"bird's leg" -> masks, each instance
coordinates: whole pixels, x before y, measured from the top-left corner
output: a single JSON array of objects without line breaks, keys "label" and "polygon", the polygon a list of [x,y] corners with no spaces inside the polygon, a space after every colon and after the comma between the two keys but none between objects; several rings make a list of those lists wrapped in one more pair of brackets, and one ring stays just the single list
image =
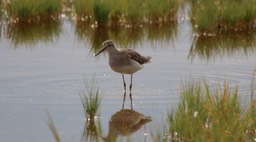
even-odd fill
[{"label": "bird's leg", "polygon": [[132,96],[132,80],[133,74],[131,74],[130,87],[129,85],[130,93],[130,97],[131,109],[133,109]]},{"label": "bird's leg", "polygon": [[122,74],[123,83],[124,87],[124,92],[126,92],[126,85],[124,77],[124,74]]},{"label": "bird's leg", "polygon": [[130,98],[131,108],[133,111],[133,107],[132,98],[132,93],[130,91]]},{"label": "bird's leg", "polygon": [[124,109],[124,105],[126,97],[126,92],[124,92],[123,100],[122,109]]},{"label": "bird's leg", "polygon": [[131,74],[130,87],[129,85],[130,89],[130,94],[132,90],[132,80],[133,74]]}]

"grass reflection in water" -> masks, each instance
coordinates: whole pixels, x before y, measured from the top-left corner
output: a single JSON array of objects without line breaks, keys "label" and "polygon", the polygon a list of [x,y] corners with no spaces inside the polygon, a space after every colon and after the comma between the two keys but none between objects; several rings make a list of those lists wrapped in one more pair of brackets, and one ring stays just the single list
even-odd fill
[{"label": "grass reflection in water", "polygon": [[232,33],[223,35],[214,36],[210,37],[198,36],[195,35],[189,53],[188,58],[192,59],[197,56],[200,58],[208,60],[213,58],[217,56],[226,57],[224,56],[234,55],[238,53],[241,53],[245,55],[251,55],[255,53],[256,48],[256,34],[253,32],[241,32],[236,34]]},{"label": "grass reflection in water", "polygon": [[14,45],[15,47],[19,45],[33,46],[34,45],[39,42],[45,42],[45,43],[54,41],[56,39],[59,37],[62,31],[61,29],[60,22],[48,22],[50,23],[36,24],[38,23],[32,24],[30,24],[28,29],[27,27],[29,26],[27,24],[11,24],[7,26],[7,28],[6,37],[9,38]]}]

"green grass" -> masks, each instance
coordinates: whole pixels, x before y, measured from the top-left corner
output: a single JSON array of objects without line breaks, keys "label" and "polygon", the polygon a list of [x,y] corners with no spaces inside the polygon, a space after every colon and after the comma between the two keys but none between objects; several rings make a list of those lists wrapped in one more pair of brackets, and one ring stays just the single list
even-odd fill
[{"label": "green grass", "polygon": [[40,22],[44,21],[46,22],[49,20],[56,20],[58,19],[58,15],[61,10],[62,6],[62,0],[11,0],[11,17],[12,17],[18,22],[23,22],[27,23],[36,22]]},{"label": "green grass", "polygon": [[50,130],[54,137],[55,141],[56,142],[61,142],[61,140],[59,134],[53,121],[48,111],[47,114],[47,121],[46,119],[47,123],[47,124]]},{"label": "green grass", "polygon": [[216,33],[221,34],[227,32],[234,32],[251,30],[256,28],[254,24],[254,22],[256,18],[256,2],[253,0],[236,1],[234,0],[222,0],[191,0],[191,12],[190,14],[194,30],[200,34],[202,35],[205,33]]},{"label": "green grass", "polygon": [[94,79],[90,80],[86,79],[84,80],[85,86],[86,87],[79,92],[80,98],[84,111],[85,119],[86,117],[85,125],[83,133],[81,140],[86,141],[97,142],[99,141],[99,137],[101,134],[102,129],[101,128],[101,124],[99,120],[100,119],[96,119],[98,120],[97,126],[95,123],[95,117],[99,116],[99,112],[101,101],[101,97],[99,93],[99,86],[98,88],[97,83]]},{"label": "green grass", "polygon": [[74,7],[76,12],[78,16],[78,20],[87,19],[84,17],[93,17],[94,21],[100,24],[105,24],[105,26],[125,25],[129,25],[138,26],[144,23],[156,23],[168,21],[176,19],[174,18],[176,15],[178,7],[178,0],[164,0],[160,1],[154,0],[145,1],[131,0],[125,0],[121,1],[117,0],[106,0],[102,1],[98,0],[92,0],[88,1],[84,0],[74,0]]},{"label": "green grass", "polygon": [[[179,6],[178,0],[160,0],[162,1],[156,0],[148,0],[146,4],[145,2],[146,7],[145,9],[145,13],[144,15],[148,18],[150,23],[158,23],[166,20],[169,21],[176,21],[176,13],[178,9],[178,4]],[[173,19],[168,19],[171,18]]]},{"label": "green grass", "polygon": [[87,80],[83,81],[85,82],[85,88],[80,91],[80,93],[79,93],[82,104],[84,110],[84,114],[87,120],[93,120],[96,115],[98,115],[100,107],[101,102],[101,98],[99,93],[99,89],[95,80],[93,78],[91,81]]},{"label": "green grass", "polygon": [[203,80],[202,82],[187,84],[183,85],[181,92],[181,98],[179,103],[176,109],[168,113],[169,132],[172,137],[175,135],[183,141],[205,141],[209,142],[216,141],[253,141],[255,137],[254,136],[254,132],[256,124],[255,117],[254,105],[249,103],[246,107],[242,107],[238,97],[238,88],[233,88],[229,87],[228,82],[221,85],[215,90],[211,90],[208,85],[206,81]]},{"label": "green grass", "polygon": [[59,13],[63,10],[68,6],[71,10],[70,11],[72,14],[69,15],[74,15],[72,12],[76,12],[76,18],[78,23],[83,22],[87,22],[90,24],[94,24],[97,26],[114,26],[118,25],[125,26],[139,26],[145,23],[157,23],[157,24],[165,22],[176,21],[176,15],[178,8],[179,4],[178,0],[164,0],[160,1],[156,0],[143,1],[133,0],[103,0],[73,0],[71,4],[64,0],[10,0],[9,7],[7,10],[8,12],[8,17],[11,17],[11,22],[16,23],[25,23],[46,22],[50,20],[54,21],[59,19]]},{"label": "green grass", "polygon": [[93,3],[93,0],[73,0],[73,3],[75,11],[77,16],[77,20],[78,22],[82,22],[87,21],[87,22],[91,20],[92,19],[93,11],[92,7]]},{"label": "green grass", "polygon": [[95,21],[97,21],[98,24],[102,26],[102,25],[106,24],[106,23],[108,19],[108,17],[110,13],[111,8],[108,2],[107,1],[95,0],[93,3],[93,14]]}]

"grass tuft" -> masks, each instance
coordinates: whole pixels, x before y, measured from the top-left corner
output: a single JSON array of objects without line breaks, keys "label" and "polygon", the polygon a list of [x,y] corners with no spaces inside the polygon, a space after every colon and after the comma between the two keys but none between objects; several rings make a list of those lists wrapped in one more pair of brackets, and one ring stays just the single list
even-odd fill
[{"label": "grass tuft", "polygon": [[10,10],[11,15],[10,15],[14,20],[15,22],[22,23],[35,23],[45,22],[50,21],[48,20],[54,21],[58,20],[58,15],[61,10],[62,6],[62,0],[11,0],[10,3]]},{"label": "grass tuft", "polygon": [[204,35],[204,36],[210,33],[221,34],[228,32],[238,32],[251,30],[256,29],[255,25],[256,15],[256,2],[253,0],[243,0],[245,1],[237,0],[194,0],[192,1],[191,2],[191,13],[190,13],[193,26],[194,30],[200,34],[200,35]]},{"label": "grass tuft", "polygon": [[211,91],[206,81],[183,85],[181,93],[181,99],[177,108],[168,114],[169,131],[171,137],[176,135],[183,141],[209,141],[207,142],[216,141],[253,141],[255,137],[254,138],[255,122],[255,117],[254,106],[250,105],[246,108],[242,108],[240,102],[238,98],[238,87],[232,89],[226,82],[218,87],[215,91]]},{"label": "grass tuft", "polygon": [[83,134],[81,140],[84,141],[90,141],[95,142],[99,141],[99,137],[101,134],[101,124],[98,118],[98,122],[96,126],[95,122],[95,119],[98,114],[99,116],[99,111],[101,102],[101,98],[99,92],[99,88],[95,79],[89,80],[85,79],[84,81],[85,85],[85,88],[80,91],[80,93],[79,93],[82,104],[84,110],[84,114],[86,118],[86,120]]},{"label": "grass tuft", "polygon": [[84,108],[84,114],[87,120],[93,120],[96,115],[100,115],[98,113],[100,108],[101,100],[101,98],[99,92],[99,87],[97,85],[96,81],[94,79],[90,81],[88,81],[87,79],[83,82],[85,82],[85,88],[80,91],[80,93],[79,93],[83,108]]},{"label": "grass tuft", "polygon": [[95,0],[93,4],[93,11],[94,17],[98,25],[99,24],[101,26],[107,23],[107,20],[110,13],[110,8],[108,2],[99,0]]},{"label": "grass tuft", "polygon": [[173,21],[176,21],[176,15],[178,8],[178,4],[179,4],[177,0],[163,0],[160,2],[156,0],[143,1],[133,0],[122,0],[124,1],[116,0],[88,0],[90,1],[82,0],[74,0],[74,7],[78,17],[78,21],[87,21],[88,17],[92,17],[98,24],[106,26],[114,26],[118,25],[125,26],[140,26],[145,23],[161,23]]}]

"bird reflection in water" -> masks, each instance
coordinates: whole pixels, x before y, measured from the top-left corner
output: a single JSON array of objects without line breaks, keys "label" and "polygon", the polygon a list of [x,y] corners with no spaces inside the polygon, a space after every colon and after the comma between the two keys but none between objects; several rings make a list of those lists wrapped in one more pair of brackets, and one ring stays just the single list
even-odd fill
[{"label": "bird reflection in water", "polygon": [[[102,136],[102,130],[101,125],[99,119],[93,119],[86,121],[83,134],[81,141],[84,141],[97,142],[101,140],[105,142],[117,142],[119,137],[124,137],[122,136],[128,137],[132,134],[138,130],[144,125],[152,120],[150,116],[146,116],[143,114],[132,109],[132,98],[130,94],[131,104],[131,109],[124,109],[125,97],[125,95],[123,100],[122,109],[118,111],[112,115],[109,121],[109,125],[108,132],[107,136]],[[95,124],[95,120],[99,120],[98,121],[97,125]]]},{"label": "bird reflection in water", "polygon": [[130,95],[131,109],[124,109],[125,98],[126,96],[126,92],[124,92],[124,96],[123,100],[122,109],[111,116],[111,117],[109,121],[109,127],[108,134],[105,138],[104,136],[103,139],[105,142],[116,142],[119,135],[120,136],[128,136],[140,129],[143,125],[153,120],[151,118],[150,116],[146,116],[143,114],[134,110],[133,109],[132,99],[132,95],[130,91]]},{"label": "bird reflection in water", "polygon": [[150,118],[152,117],[146,116],[138,112],[131,109],[123,109],[119,111],[112,115],[111,119],[110,117],[108,134],[105,138],[104,136],[103,139],[105,142],[116,142],[119,135],[120,136],[128,136],[140,129],[143,125],[153,120]]}]

